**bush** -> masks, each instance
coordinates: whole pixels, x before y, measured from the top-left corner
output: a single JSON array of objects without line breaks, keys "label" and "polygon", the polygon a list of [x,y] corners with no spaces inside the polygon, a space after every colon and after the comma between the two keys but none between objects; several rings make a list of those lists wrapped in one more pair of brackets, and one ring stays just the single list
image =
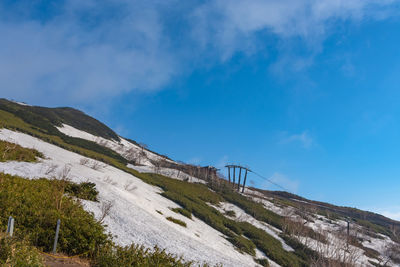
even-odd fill
[{"label": "bush", "polygon": [[236,214],[234,210],[229,210],[225,212],[225,216],[226,215],[230,217],[236,217]]},{"label": "bush", "polygon": [[78,184],[70,182],[69,182],[65,188],[65,192],[70,194],[72,196],[82,199],[92,201],[98,201],[97,196],[98,198],[98,193],[99,193],[96,188],[96,184],[94,183],[89,182],[85,182]]},{"label": "bush", "polygon": [[152,250],[144,248],[143,246],[139,246],[133,245],[125,247],[114,246],[112,245],[108,245],[100,248],[96,253],[92,262],[92,266],[97,267],[118,267],[122,266],[127,267],[134,266],[147,267],[160,266],[167,267],[171,266],[176,267],[187,267],[192,266],[192,262],[184,262],[181,258],[177,258],[174,255],[166,253],[165,250],[160,250],[157,246]]},{"label": "bush", "polygon": [[226,217],[214,208],[206,203],[209,202],[216,204],[225,199],[231,200],[252,213],[259,212],[259,214],[255,214],[254,217],[262,218],[266,221],[272,222],[282,228],[283,219],[278,215],[267,210],[260,204],[256,203],[249,199],[234,192],[224,192],[219,195],[200,184],[191,184],[154,174],[134,174],[147,182],[161,187],[164,191],[162,195],[178,204],[186,210],[190,211],[192,214],[215,229],[227,236],[227,240],[240,250],[254,256],[256,247],[262,251],[273,260],[282,266],[288,266],[293,267],[306,265],[302,259],[293,253],[285,251],[280,242],[262,230],[248,223],[243,223],[237,222]]},{"label": "bush", "polygon": [[282,217],[275,213],[269,210],[265,209],[263,205],[255,202],[250,199],[231,190],[223,190],[219,192],[223,197],[226,200],[231,203],[236,205],[258,220],[263,221],[279,229],[282,229],[283,222],[282,221]]},{"label": "bush", "polygon": [[63,196],[60,185],[61,181],[41,179],[35,180],[29,180],[18,177],[0,173],[0,225],[7,225],[8,216],[13,216],[15,219],[15,233],[17,237],[24,237],[34,245],[45,251],[50,251],[52,247],[57,219],[61,219],[61,225],[59,239],[58,249],[66,254],[73,255],[94,251],[95,247],[109,242],[109,237],[104,232],[103,226],[96,221],[92,214],[85,211],[78,202],[67,196]]},{"label": "bush", "polygon": [[0,238],[0,266],[26,267],[40,267],[44,266],[42,257],[36,249],[28,244],[27,242],[23,241],[19,241],[14,238]]},{"label": "bush", "polygon": [[184,216],[190,219],[192,219],[192,213],[189,211],[185,209],[181,208],[172,208],[171,210]]},{"label": "bush", "polygon": [[240,222],[239,224],[243,232],[243,235],[252,240],[258,249],[262,251],[267,257],[276,262],[280,265],[290,267],[301,266],[305,264],[300,260],[292,253],[288,252],[282,248],[282,243],[265,232],[265,231],[255,227],[247,222]]},{"label": "bush", "polygon": [[256,262],[265,267],[269,267],[270,265],[268,260],[266,259],[256,259]]},{"label": "bush", "polygon": [[5,141],[0,140],[0,162],[11,161],[36,162],[38,158],[44,158],[43,154],[33,149],[24,148],[16,144]]},{"label": "bush", "polygon": [[178,219],[171,217],[167,217],[166,219],[170,221],[175,223],[176,224],[180,225],[184,227],[187,227],[187,224],[184,222]]}]

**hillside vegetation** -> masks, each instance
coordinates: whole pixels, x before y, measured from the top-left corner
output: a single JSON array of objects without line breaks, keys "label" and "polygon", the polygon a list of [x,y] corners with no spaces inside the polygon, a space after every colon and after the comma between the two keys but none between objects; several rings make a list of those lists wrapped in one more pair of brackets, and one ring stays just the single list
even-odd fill
[{"label": "hillside vegetation", "polygon": [[175,256],[167,253],[159,248],[149,249],[132,244],[131,246],[121,247],[114,244],[109,235],[105,233],[104,226],[95,219],[92,214],[85,211],[77,200],[65,193],[66,181],[44,179],[30,180],[0,173],[0,232],[5,232],[9,215],[15,218],[15,234],[13,238],[5,238],[3,233],[0,237],[0,266],[43,266],[40,251],[49,252],[52,248],[57,219],[61,219],[61,224],[58,247],[58,251],[70,255],[82,255],[90,259],[92,266],[106,267],[137,266],[149,267],[154,266],[192,266],[193,264]]},{"label": "hillside vegetation", "polygon": [[37,158],[43,158],[43,157],[42,153],[41,153],[36,150],[32,149],[24,148],[16,144],[9,142],[0,140],[0,162],[11,161],[16,161],[35,162],[39,159]]},{"label": "hillside vegetation", "polygon": [[26,122],[50,133],[57,133],[55,126],[62,126],[63,123],[67,124],[84,131],[107,139],[120,140],[116,133],[104,124],[80,111],[69,107],[59,108],[50,108],[35,106],[21,105],[5,99],[0,99],[0,109],[15,114]]},{"label": "hillside vegetation", "polygon": [[[278,264],[285,267],[308,266],[316,259],[321,257],[293,237],[293,229],[298,226],[294,223],[289,224],[285,215],[279,215],[265,208],[263,204],[255,202],[252,197],[239,194],[225,180],[217,178],[205,184],[195,184],[170,178],[155,173],[140,173],[127,167],[127,160],[116,152],[91,141],[67,136],[60,132],[55,126],[66,123],[79,129],[92,128],[89,133],[106,138],[113,138],[111,133],[99,134],[106,126],[78,111],[66,108],[52,109],[24,106],[5,100],[0,100],[0,127],[20,131],[84,156],[101,161],[135,176],[147,183],[162,188],[162,195],[180,206],[171,210],[190,219],[194,216],[220,232],[240,251],[256,257],[256,248]],[[40,179],[31,181],[19,177],[0,174],[0,228],[4,226],[9,215],[15,216],[18,226],[16,240],[9,247],[20,245],[26,247],[34,257],[36,248],[49,252],[57,218],[61,218],[63,226],[60,235],[60,251],[70,255],[82,254],[91,259],[93,266],[152,266],[156,262],[165,264],[159,266],[192,266],[186,262],[157,248],[150,250],[134,245],[126,247],[116,246],[104,231],[104,226],[95,220],[92,214],[86,212],[75,198],[97,201],[97,192],[94,183],[74,184],[66,181]],[[323,203],[310,201],[289,193],[264,191],[252,188],[262,194],[257,197],[267,199],[279,207],[292,207],[300,217],[307,213],[323,215],[331,220],[348,219],[368,229],[377,236],[381,233],[396,240],[396,232],[400,224],[382,216],[349,208],[339,207]],[[240,222],[232,218],[233,212],[222,213],[215,208],[223,202],[232,203],[257,220],[268,224],[282,231],[280,236],[295,251],[289,252],[284,249],[281,242],[266,232],[245,221]],[[2,141],[0,145],[1,161],[15,160],[33,162],[44,156],[37,151],[20,147],[9,142]],[[322,243],[326,242],[321,235],[301,222],[302,233]],[[168,217],[169,220],[186,228],[186,223],[174,217]],[[256,259],[259,263],[268,266],[266,259]],[[73,115],[80,117],[74,125],[70,120],[74,120]],[[365,249],[356,239],[355,245]],[[376,254],[375,250],[369,250],[369,254]]]},{"label": "hillside vegetation", "polygon": [[365,227],[369,231],[385,235],[398,242],[400,241],[400,237],[396,233],[400,232],[400,222],[396,221],[375,213],[361,210],[354,208],[336,206],[331,204],[322,202],[309,200],[304,198],[287,192],[275,191],[269,191],[252,188],[252,190],[259,191],[267,197],[273,197],[276,204],[281,205],[294,207],[300,209],[308,210],[334,220],[341,219],[345,220],[349,219],[353,222]]}]

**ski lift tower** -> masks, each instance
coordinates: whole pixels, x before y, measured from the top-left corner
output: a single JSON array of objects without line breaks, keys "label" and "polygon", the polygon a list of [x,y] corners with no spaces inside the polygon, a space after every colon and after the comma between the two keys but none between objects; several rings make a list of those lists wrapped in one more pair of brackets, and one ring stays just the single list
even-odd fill
[{"label": "ski lift tower", "polygon": [[[232,185],[233,188],[235,189],[237,185],[237,191],[240,192],[241,182],[242,171],[243,169],[244,175],[244,179],[242,187],[242,194],[244,191],[248,172],[251,172],[251,170],[247,167],[239,165],[231,164],[229,164],[225,166],[228,170],[228,179],[229,183],[232,183]],[[232,174],[232,182],[231,181],[231,172]],[[236,182],[236,178],[238,178],[237,180],[237,184]],[[232,172],[231,170],[232,168]],[[238,169],[238,173],[237,171]]]}]

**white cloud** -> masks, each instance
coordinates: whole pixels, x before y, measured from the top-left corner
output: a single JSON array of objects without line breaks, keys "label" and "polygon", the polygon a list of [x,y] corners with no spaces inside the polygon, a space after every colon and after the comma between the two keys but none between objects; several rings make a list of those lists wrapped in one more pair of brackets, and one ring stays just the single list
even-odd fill
[{"label": "white cloud", "polygon": [[307,131],[303,131],[303,132],[299,134],[295,134],[287,135],[287,133],[282,134],[284,135],[281,139],[280,143],[282,144],[295,143],[300,143],[303,147],[308,149],[308,148],[312,147],[315,143],[313,139],[309,134]]},{"label": "white cloud", "polygon": [[168,37],[162,33],[163,27],[159,13],[155,6],[147,5],[140,1],[118,1],[114,4],[107,1],[103,1],[97,4],[102,7],[94,7],[91,2],[81,1],[67,1],[61,10],[61,14],[44,22],[25,16],[16,20],[0,20],[0,35],[4,37],[0,43],[0,92],[4,95],[10,94],[16,97],[28,96],[32,98],[39,97],[55,97],[67,100],[76,101],[80,99],[84,101],[104,98],[135,90],[151,91],[160,89],[164,85],[178,72],[177,61],[168,45]]},{"label": "white cloud", "polygon": [[316,56],[323,52],[323,42],[342,25],[349,22],[359,24],[367,20],[380,20],[399,15],[398,8],[393,5],[397,0],[263,0],[217,0],[208,1],[194,12],[194,33],[202,46],[209,51],[213,51],[215,56],[224,62],[228,60],[237,53],[242,53],[246,55],[253,55],[260,51],[268,55],[270,51],[277,51],[274,60],[268,68],[271,73],[285,79],[294,74],[303,72],[309,69],[314,63]]},{"label": "white cloud", "polygon": [[263,181],[262,188],[272,189],[277,190],[284,190],[281,188],[282,187],[288,190],[292,193],[296,193],[298,190],[299,186],[299,182],[294,180],[289,179],[288,177],[283,174],[276,172],[268,179],[277,185],[281,186],[279,187],[267,181]]},{"label": "white cloud", "polygon": [[[280,41],[279,47],[298,39],[312,48],[311,56],[320,50],[321,44],[336,23],[346,21],[361,21],[365,19],[382,19],[394,12],[391,4],[398,1],[379,0],[244,0],[240,1],[234,0],[187,1],[183,4],[174,0],[167,1],[151,0],[120,0],[84,1],[76,0],[66,1],[57,5],[49,5],[49,13],[42,17],[37,16],[38,10],[30,1],[21,1],[9,8],[0,3],[0,35],[3,39],[0,43],[0,93],[4,96],[28,101],[51,97],[62,102],[90,101],[95,103],[99,100],[133,91],[153,91],[160,90],[174,78],[201,64],[213,64],[228,60],[237,53],[253,54],[268,47],[265,36],[272,36]],[[296,63],[292,67],[294,71],[306,68],[314,62],[312,57],[286,56],[279,58],[274,68],[283,69],[296,57]],[[291,50],[292,46],[287,44],[287,49]]]}]

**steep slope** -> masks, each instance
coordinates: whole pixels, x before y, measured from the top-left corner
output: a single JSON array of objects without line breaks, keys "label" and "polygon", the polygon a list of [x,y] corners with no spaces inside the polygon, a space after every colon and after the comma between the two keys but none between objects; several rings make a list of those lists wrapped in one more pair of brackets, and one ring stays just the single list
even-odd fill
[{"label": "steep slope", "polygon": [[[399,222],[393,221],[382,216],[357,210],[312,201],[283,192],[271,192],[248,187],[243,194],[237,194],[223,178],[217,177],[207,180],[193,173],[184,173],[188,168],[170,169],[181,164],[144,148],[133,141],[122,138],[108,128],[105,134],[97,132],[106,126],[82,113],[63,108],[63,112],[37,107],[32,107],[0,99],[0,129],[0,139],[28,148],[35,148],[45,156],[38,162],[22,162],[10,161],[0,164],[0,171],[34,179],[42,177],[57,177],[66,165],[70,170],[70,178],[75,182],[89,181],[95,183],[99,191],[100,202],[83,201],[85,209],[94,213],[99,220],[103,218],[114,238],[119,244],[126,245],[132,242],[150,247],[156,245],[186,259],[213,264],[221,263],[225,266],[253,266],[259,263],[274,266],[322,266],[341,262],[350,266],[372,266],[382,264],[398,266],[397,258]],[[66,113],[82,117],[75,123]],[[347,237],[346,232],[347,222],[350,218],[352,224]],[[104,214],[107,206],[111,208],[108,214]],[[176,224],[174,220],[185,225]],[[163,165],[158,162],[169,163]]]},{"label": "steep slope", "polygon": [[[47,143],[28,135],[3,129],[0,133],[0,140],[8,139],[24,147],[35,148],[48,158],[38,163],[16,162],[1,163],[0,171],[10,174],[33,179],[43,177],[51,178],[58,175],[66,165],[70,168],[70,178],[77,183],[87,181],[94,182],[99,191],[100,203],[84,201],[84,206],[95,214],[96,218],[102,218],[102,207],[107,203],[112,203],[111,213],[106,217],[104,222],[108,225],[108,230],[114,235],[117,242],[122,245],[128,245],[133,242],[151,247],[157,246],[167,248],[169,252],[184,256],[186,259],[213,264],[221,263],[227,266],[231,264],[235,266],[254,266],[252,258],[240,253],[215,230],[196,218],[190,219],[174,212],[169,208],[180,208],[177,204],[161,196],[159,188],[152,186],[127,173],[97,161],[101,167],[97,168],[90,166],[82,165],[82,159],[91,160],[80,155]],[[165,219],[170,216],[185,221],[188,227],[184,228]]]},{"label": "steep slope", "polygon": [[50,108],[26,105],[24,105],[4,99],[0,99],[0,109],[17,115],[26,122],[45,130],[50,133],[56,133],[55,126],[61,126],[62,122],[89,133],[108,139],[120,141],[118,135],[112,130],[104,124],[80,111],[69,107],[57,108]]}]

